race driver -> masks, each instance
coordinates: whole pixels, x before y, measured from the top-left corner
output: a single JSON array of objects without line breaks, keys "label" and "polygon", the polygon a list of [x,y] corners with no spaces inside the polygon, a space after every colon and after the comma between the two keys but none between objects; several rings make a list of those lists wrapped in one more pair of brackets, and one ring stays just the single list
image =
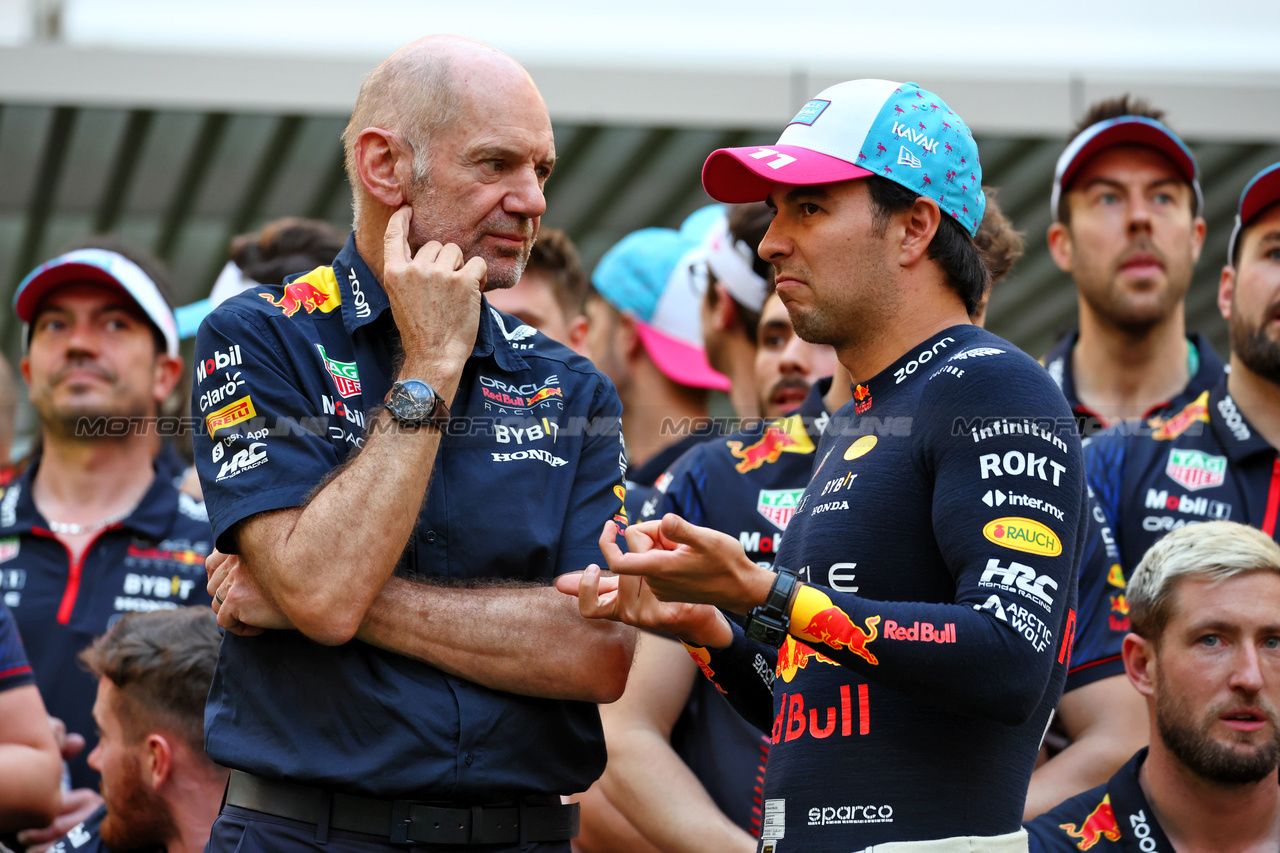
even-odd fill
[{"label": "race driver", "polygon": [[[852,401],[838,412],[815,452],[815,474],[796,507],[772,572],[754,564],[733,537],[693,525],[674,515],[633,526],[623,555],[608,524],[600,541],[610,567],[622,577],[601,581],[598,566],[559,581],[587,616],[617,619],[678,635],[743,716],[776,735],[764,784],[762,850],[862,849],[885,843],[946,842],[946,849],[1026,850],[1020,822],[1027,785],[1046,725],[1062,691],[1073,632],[1076,566],[1086,519],[1083,466],[1073,427],[1061,435],[1035,422],[1073,423],[1065,400],[1040,365],[1004,341],[968,323],[989,276],[971,239],[984,211],[976,146],[964,123],[941,99],[911,83],[861,79],[830,87],[803,107],[775,146],[714,151],[704,168],[704,184],[713,197],[731,203],[766,198],[778,213],[759,250],[775,267],[777,288],[802,338],[833,345],[855,383]],[[1014,506],[988,508],[981,495],[997,484],[1019,496]],[[744,630],[710,604],[747,617]]]}]

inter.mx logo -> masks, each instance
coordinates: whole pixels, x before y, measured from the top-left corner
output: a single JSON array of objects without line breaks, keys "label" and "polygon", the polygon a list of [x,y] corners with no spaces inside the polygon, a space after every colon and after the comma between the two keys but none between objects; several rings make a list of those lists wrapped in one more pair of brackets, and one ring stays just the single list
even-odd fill
[{"label": "inter.mx logo", "polygon": [[1190,491],[1219,486],[1224,483],[1227,461],[1226,456],[1213,456],[1197,450],[1188,450],[1172,449],[1166,467],[1166,475]]},{"label": "inter.mx logo", "polygon": [[315,344],[327,371],[333,380],[336,389],[342,397],[351,397],[361,394],[361,384],[356,364],[352,362],[341,362],[328,357],[323,345]]}]

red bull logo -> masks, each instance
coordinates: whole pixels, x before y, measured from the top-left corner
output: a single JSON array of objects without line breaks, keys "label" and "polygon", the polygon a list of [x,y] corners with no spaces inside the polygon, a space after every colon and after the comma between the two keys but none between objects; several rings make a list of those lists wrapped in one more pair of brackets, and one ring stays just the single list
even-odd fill
[{"label": "red bull logo", "polygon": [[873,402],[871,392],[865,385],[860,384],[856,386],[853,394],[855,402],[855,413],[862,414],[871,408]]},{"label": "red bull logo", "polygon": [[204,564],[205,556],[192,550],[168,550],[156,548],[144,548],[131,544],[127,550],[127,557],[142,560],[173,561],[189,565]]},{"label": "red bull logo", "polygon": [[526,405],[531,406],[541,401],[549,398],[553,396],[559,397],[563,397],[562,389],[556,387],[552,387],[548,386],[541,389],[527,399]]},{"label": "red bull logo", "polygon": [[745,473],[759,468],[764,464],[777,462],[783,452],[808,454],[813,452],[815,447],[800,416],[794,415],[779,419],[768,426],[759,440],[744,449],[742,441],[727,441],[726,445],[734,457],[742,460],[735,467],[738,472]]},{"label": "red bull logo", "polygon": [[1108,794],[1079,826],[1069,823],[1060,825],[1067,835],[1078,840],[1076,846],[1080,851],[1089,851],[1103,838],[1113,841],[1120,841],[1121,832],[1116,820]]},{"label": "red bull logo", "polygon": [[[780,709],[774,720],[772,731],[772,743],[789,742],[808,735],[817,739],[825,739],[836,733],[837,725],[841,738],[853,735],[854,716],[851,686],[846,684],[839,687],[839,705],[827,707],[820,712],[819,707],[812,707],[806,712],[804,695],[798,692],[790,695],[784,693],[781,698]],[[858,712],[856,716],[859,735],[867,735],[870,731],[869,704],[869,688],[865,683],[857,686],[858,700]]]},{"label": "red bull logo", "polygon": [[735,465],[735,469],[742,474],[759,468],[765,464],[777,462],[784,450],[797,446],[798,442],[787,433],[771,425],[767,428],[760,440],[744,448],[742,442],[730,441],[726,443],[732,455],[742,461]]},{"label": "red bull logo", "polygon": [[1148,423],[1153,429],[1151,437],[1156,440],[1171,440],[1182,434],[1193,424],[1198,422],[1209,423],[1208,404],[1209,392],[1206,391],[1181,411],[1167,419],[1157,418],[1150,419]]},{"label": "red bull logo", "polygon": [[788,635],[779,649],[779,654],[775,670],[775,676],[781,678],[788,683],[794,679],[798,671],[805,668],[810,660],[816,660],[822,663],[839,666],[837,662]]},{"label": "red bull logo", "polygon": [[283,292],[279,301],[266,294],[258,294],[282,311],[285,316],[293,316],[301,309],[305,309],[308,314],[318,310],[325,314],[331,312],[341,304],[341,296],[332,267],[319,267],[283,287]]},{"label": "red bull logo", "polygon": [[621,505],[615,514],[612,520],[622,528],[626,528],[629,523],[629,519],[625,508],[626,492],[625,486],[620,484],[613,487],[613,491],[615,495],[619,500]]},{"label": "red bull logo", "polygon": [[865,621],[865,629],[854,623],[842,609],[834,605],[826,594],[811,586],[802,586],[794,602],[790,619],[791,632],[803,638],[824,644],[835,649],[846,649],[873,665],[878,665],[878,658],[866,648],[878,635],[877,625],[882,621],[880,616],[870,616]]},{"label": "red bull logo", "polygon": [[705,677],[714,684],[721,693],[726,692],[716,682],[714,676],[714,671],[710,666],[710,656],[709,651],[705,648],[692,646],[684,644],[686,649]]}]

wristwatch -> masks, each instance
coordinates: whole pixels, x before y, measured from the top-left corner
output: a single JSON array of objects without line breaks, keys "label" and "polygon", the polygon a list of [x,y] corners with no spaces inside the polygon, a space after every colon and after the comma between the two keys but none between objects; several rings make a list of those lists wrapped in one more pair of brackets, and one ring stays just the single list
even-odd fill
[{"label": "wristwatch", "polygon": [[393,418],[401,424],[411,427],[430,425],[443,430],[451,417],[444,399],[426,382],[416,379],[405,379],[394,382],[384,399],[384,405]]},{"label": "wristwatch", "polygon": [[797,574],[784,567],[777,567],[777,575],[764,604],[753,608],[747,616],[744,627],[746,637],[776,648],[780,647],[788,634],[789,611],[793,596],[799,584]]}]

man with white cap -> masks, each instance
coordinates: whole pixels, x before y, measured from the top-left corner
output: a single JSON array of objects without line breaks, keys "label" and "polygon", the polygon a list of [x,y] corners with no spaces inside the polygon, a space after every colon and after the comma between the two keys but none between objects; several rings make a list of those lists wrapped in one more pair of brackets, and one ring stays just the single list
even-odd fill
[{"label": "man with white cap", "polygon": [[[23,637],[36,680],[50,713],[65,722],[66,731],[95,742],[92,712],[97,682],[77,667],[76,654],[126,612],[209,605],[203,562],[211,547],[211,532],[203,505],[178,492],[167,469],[156,467],[163,445],[155,416],[179,380],[183,367],[173,313],[155,280],[120,252],[91,248],[68,252],[41,265],[19,284],[14,305],[23,323],[27,352],[19,364],[40,422],[40,454],[0,497],[0,587]],[[64,797],[63,814],[50,828],[23,834],[20,840],[31,845],[57,839],[97,806],[97,775],[86,765],[83,752],[70,761],[71,793]],[[225,370],[227,387],[237,383],[234,367]]]},{"label": "man with white cap", "polygon": [[[692,525],[675,515],[630,526],[623,555],[608,524],[600,542],[614,577],[603,579],[595,566],[560,584],[591,617],[613,618],[676,634],[740,712],[773,736],[763,803],[762,850],[1024,851],[1021,808],[1040,742],[1064,683],[1074,623],[1075,573],[1087,517],[1082,457],[1066,402],[1039,365],[1008,343],[968,323],[989,276],[972,238],[985,209],[976,146],[965,124],[941,99],[914,84],[859,79],[830,87],[803,107],[775,146],[714,151],[703,168],[704,187],[726,203],[766,199],[778,212],[759,250],[774,265],[776,285],[801,338],[832,344],[855,384],[853,399],[834,415],[815,453],[815,471],[788,524],[773,572],[756,565],[733,537]],[[1017,494],[1017,504],[993,509],[982,496],[996,486]],[[733,624],[713,605],[746,616],[745,628]]]},{"label": "man with white cap", "polygon": [[702,344],[699,307],[705,281],[702,269],[704,250],[697,241],[672,229],[648,228],[630,234],[603,255],[592,275],[593,290],[586,301],[590,327],[586,347],[593,362],[613,381],[623,405],[623,433],[629,456],[628,481],[647,487],[689,447],[711,435],[706,399],[708,390],[729,391],[728,380],[709,366]]},{"label": "man with white cap", "polygon": [[1186,334],[1184,301],[1204,240],[1203,200],[1195,157],[1185,143],[1161,121],[1164,113],[1126,95],[1093,105],[1057,162],[1050,205],[1053,219],[1047,234],[1050,251],[1059,268],[1071,275],[1078,291],[1079,327],[1044,357],[1044,363],[1065,394],[1087,436],[1119,420],[1150,417],[1181,406],[1216,384],[1222,373],[1223,363],[1203,336]]}]

